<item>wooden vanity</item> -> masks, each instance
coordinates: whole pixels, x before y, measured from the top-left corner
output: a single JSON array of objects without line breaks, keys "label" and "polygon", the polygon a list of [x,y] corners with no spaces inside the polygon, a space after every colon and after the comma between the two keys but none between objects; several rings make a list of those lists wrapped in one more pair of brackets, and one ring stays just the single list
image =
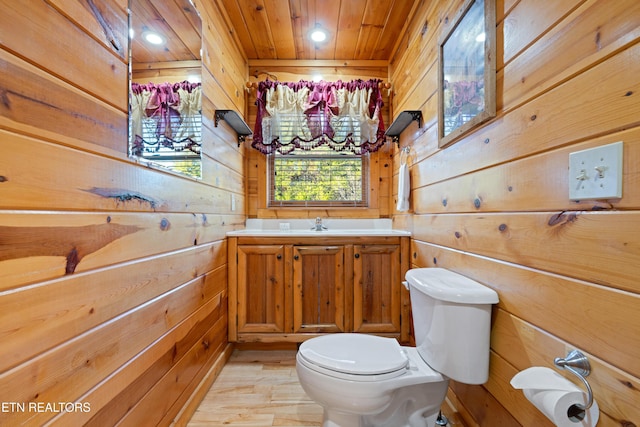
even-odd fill
[{"label": "wooden vanity", "polygon": [[401,283],[409,266],[410,238],[407,234],[391,231],[362,231],[347,233],[261,233],[239,232],[228,235],[229,277],[229,342],[297,342],[326,333],[351,332],[368,333],[397,338],[402,342],[409,342],[410,311],[409,294]]}]

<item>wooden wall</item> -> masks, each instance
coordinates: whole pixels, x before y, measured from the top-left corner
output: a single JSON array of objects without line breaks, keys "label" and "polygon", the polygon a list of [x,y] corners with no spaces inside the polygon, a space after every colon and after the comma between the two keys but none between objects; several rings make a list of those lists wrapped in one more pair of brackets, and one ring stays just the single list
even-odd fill
[{"label": "wooden wall", "polygon": [[[98,425],[182,422],[226,356],[226,231],[242,227],[246,213],[274,215],[259,208],[257,168],[246,148],[236,146],[235,133],[224,123],[215,128],[212,115],[216,108],[249,112],[250,97],[244,93],[244,83],[254,72],[239,52],[216,2],[195,1],[203,20],[204,156],[201,182],[139,165],[127,158],[127,0],[93,2],[121,47],[115,50],[87,2],[0,2],[0,291],[0,424]],[[437,41],[459,9],[463,0],[423,2],[386,75],[393,84],[392,112],[421,108],[425,122],[420,130],[414,122],[402,135],[401,146],[411,146],[412,208],[408,214],[393,213],[394,199],[379,199],[377,216],[393,215],[395,227],[413,231],[412,256],[414,267],[439,266],[463,273],[497,290],[501,299],[494,311],[490,381],[481,387],[452,384],[450,398],[469,426],[550,425],[508,382],[517,371],[536,365],[551,366],[553,359],[576,347],[586,352],[594,369],[589,379],[602,412],[600,426],[640,426],[640,284],[640,172],[640,4],[635,0],[498,0],[497,118],[447,149],[437,147]],[[624,188],[621,200],[575,203],[568,201],[568,152],[624,140]],[[299,63],[273,71],[283,81],[312,73]],[[397,186],[395,173],[380,184],[380,194],[391,194]],[[79,409],[62,413],[57,402],[80,402]],[[334,64],[334,76],[352,72]],[[231,211],[231,197],[236,199],[237,211]]]},{"label": "wooden wall", "polygon": [[[393,111],[421,109],[425,120],[420,130],[414,122],[402,135],[401,146],[411,146],[411,212],[394,214],[394,227],[413,231],[412,256],[413,267],[445,267],[473,278],[496,290],[500,298],[493,315],[490,379],[484,386],[451,385],[450,399],[469,426],[543,426],[551,423],[508,383],[517,372],[532,366],[553,367],[554,357],[564,357],[570,349],[579,348],[589,357],[593,372],[588,378],[601,411],[599,426],[640,426],[640,199],[640,3],[636,0],[545,0],[497,0],[497,118],[445,149],[437,148],[437,45],[439,37],[448,30],[463,0],[423,2],[389,69],[394,89]],[[570,202],[567,188],[574,178],[568,175],[568,153],[618,141],[624,141],[624,183],[622,200]],[[399,158],[396,152],[394,182],[396,189]]]},{"label": "wooden wall", "polygon": [[[195,1],[203,20],[204,156],[202,181],[192,179],[138,165],[127,158],[127,0],[80,2],[53,0],[27,3],[1,0],[0,23],[0,291],[0,425],[38,425],[48,422],[57,425],[147,425],[186,421],[190,409],[227,357],[227,268],[225,232],[244,225],[243,158],[236,145],[235,133],[225,124],[214,127],[213,112],[216,108],[245,110],[245,99],[240,89],[247,78],[246,62],[235,45],[214,2]],[[120,47],[116,50],[106,37],[102,19]],[[231,194],[237,198],[238,209],[231,212]],[[62,405],[58,402],[75,402],[81,405]],[[89,5],[97,5],[97,16]]]}]

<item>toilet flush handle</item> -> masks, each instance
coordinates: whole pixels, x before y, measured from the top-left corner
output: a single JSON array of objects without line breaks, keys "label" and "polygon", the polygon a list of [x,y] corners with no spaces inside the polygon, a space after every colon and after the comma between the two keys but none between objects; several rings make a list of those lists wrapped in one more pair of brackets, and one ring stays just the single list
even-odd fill
[{"label": "toilet flush handle", "polygon": [[406,288],[405,289],[409,290],[409,286],[407,281],[402,281],[402,285]]}]

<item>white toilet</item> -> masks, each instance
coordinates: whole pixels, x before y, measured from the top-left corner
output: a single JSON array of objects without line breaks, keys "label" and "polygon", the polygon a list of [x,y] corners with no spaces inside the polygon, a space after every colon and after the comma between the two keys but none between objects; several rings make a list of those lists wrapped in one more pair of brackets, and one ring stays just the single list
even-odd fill
[{"label": "white toilet", "polygon": [[417,427],[434,426],[441,405],[445,398],[449,379],[468,384],[481,384],[487,381],[489,372],[489,343],[491,316],[491,305],[499,301],[496,292],[466,277],[442,268],[420,268],[407,271],[406,278],[410,291],[416,347],[401,347],[395,339],[363,334],[347,333],[326,335],[305,341],[299,348],[296,367],[300,383],[308,396],[324,408],[323,427]]}]

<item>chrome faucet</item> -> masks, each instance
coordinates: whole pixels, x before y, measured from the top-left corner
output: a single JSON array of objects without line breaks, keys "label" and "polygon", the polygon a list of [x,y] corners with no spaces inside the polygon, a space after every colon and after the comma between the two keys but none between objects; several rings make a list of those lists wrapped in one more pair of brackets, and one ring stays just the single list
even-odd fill
[{"label": "chrome faucet", "polygon": [[322,220],[321,217],[316,217],[315,224],[314,228],[313,226],[312,229],[313,230],[318,231],[322,231],[327,229],[327,228],[323,226]]}]

